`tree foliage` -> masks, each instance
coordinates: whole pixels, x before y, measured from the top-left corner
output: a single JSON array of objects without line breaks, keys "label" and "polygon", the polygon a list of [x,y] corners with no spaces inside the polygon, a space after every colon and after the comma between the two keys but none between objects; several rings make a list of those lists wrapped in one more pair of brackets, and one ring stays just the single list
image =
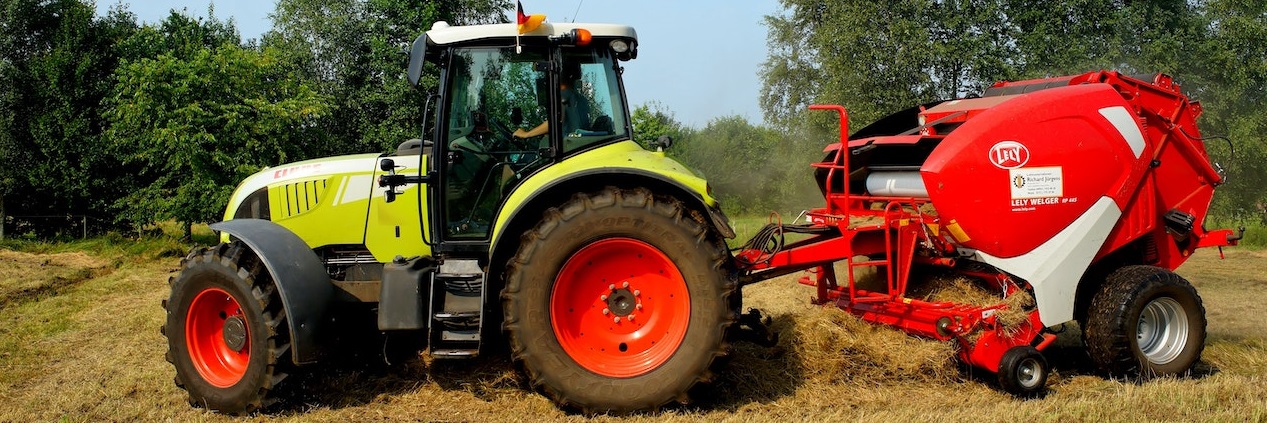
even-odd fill
[{"label": "tree foliage", "polygon": [[149,223],[155,220],[171,219],[186,223],[218,221],[233,188],[239,181],[266,166],[282,163],[301,157],[306,142],[291,129],[309,124],[325,110],[325,101],[310,87],[288,73],[269,49],[259,52],[242,48],[234,44],[225,44],[213,49],[196,50],[188,59],[178,58],[179,50],[126,65],[118,73],[119,82],[107,116],[112,124],[105,136],[114,143],[116,155],[134,170],[138,186],[121,201],[126,205],[124,216],[135,222]]},{"label": "tree foliage", "polygon": [[[672,111],[659,102],[652,102],[636,106],[632,111],[630,117],[634,132],[633,137],[634,141],[643,146],[648,146],[663,136],[667,136],[676,141],[681,141],[692,133],[691,128],[686,127],[677,121]],[[669,150],[671,154],[678,150]]]},{"label": "tree foliage", "polygon": [[108,215],[120,193],[112,183],[128,174],[111,156],[101,153],[109,147],[99,136],[104,126],[102,101],[112,87],[111,75],[122,56],[117,44],[135,31],[134,17],[118,8],[98,19],[92,6],[76,1],[0,0],[0,210],[11,215],[89,214]]},{"label": "tree foliage", "polygon": [[[425,98],[408,85],[403,75],[407,58],[403,49],[436,21],[444,20],[456,25],[502,21],[511,3],[497,0],[470,0],[435,2],[395,0],[280,0],[272,17],[275,28],[264,37],[264,45],[277,48],[285,62],[299,70],[301,76],[313,82],[318,92],[334,100],[328,114],[316,122],[324,149],[321,154],[384,150],[419,134]],[[436,88],[434,79],[425,79],[422,85],[425,92]]]}]

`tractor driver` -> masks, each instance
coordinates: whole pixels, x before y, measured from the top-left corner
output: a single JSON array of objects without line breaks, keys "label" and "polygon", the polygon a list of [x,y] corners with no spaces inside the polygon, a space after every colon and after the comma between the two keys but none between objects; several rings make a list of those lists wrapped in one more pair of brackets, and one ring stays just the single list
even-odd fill
[{"label": "tractor driver", "polygon": [[[580,78],[580,64],[575,62],[565,66],[565,71],[560,76],[560,98],[564,109],[563,132],[565,136],[576,132],[588,123],[590,109],[588,100],[575,89],[576,83]],[[529,130],[521,128],[515,130],[513,136],[520,139],[537,137],[547,134],[549,130],[549,119]]]}]

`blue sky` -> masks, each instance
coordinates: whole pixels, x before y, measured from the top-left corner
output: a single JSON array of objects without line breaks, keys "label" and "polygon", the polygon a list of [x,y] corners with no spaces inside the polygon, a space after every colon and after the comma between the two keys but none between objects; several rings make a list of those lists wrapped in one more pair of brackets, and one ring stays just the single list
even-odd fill
[{"label": "blue sky", "polygon": [[[634,26],[639,35],[639,58],[626,65],[625,79],[631,107],[651,101],[659,101],[685,124],[701,128],[716,117],[739,115],[754,123],[763,122],[758,103],[760,80],[757,73],[766,56],[766,30],[762,17],[780,10],[776,0],[624,0],[524,0],[525,12],[546,14],[549,21],[571,21],[575,15],[578,22],[622,23]],[[206,16],[209,4],[214,3],[215,13],[220,18],[232,17],[244,38],[257,38],[272,27],[267,15],[272,12],[275,3],[269,0],[123,0],[142,22],[158,22],[172,10],[186,10],[193,16]],[[119,0],[98,0],[98,13],[104,13]]]}]

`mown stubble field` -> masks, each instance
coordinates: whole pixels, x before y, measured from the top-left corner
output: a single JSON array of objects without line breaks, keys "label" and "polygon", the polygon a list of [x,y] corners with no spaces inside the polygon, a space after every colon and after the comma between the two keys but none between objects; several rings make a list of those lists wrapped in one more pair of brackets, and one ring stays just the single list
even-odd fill
[{"label": "mown stubble field", "polygon": [[[727,370],[697,404],[629,417],[598,417],[593,420],[666,421],[1189,421],[1267,421],[1267,312],[1267,251],[1229,250],[1225,261],[1214,251],[1201,251],[1179,271],[1199,288],[1207,310],[1210,334],[1198,374],[1188,378],[1141,382],[1109,380],[1093,373],[1078,342],[1077,328],[1070,328],[1047,354],[1055,369],[1046,398],[1019,401],[995,389],[991,376],[959,372],[949,356],[949,346],[862,323],[838,311],[809,306],[810,289],[787,277],[745,288],[746,304],[772,316],[782,338],[775,349],[739,342]],[[189,406],[172,382],[173,368],[162,359],[167,345],[157,330],[164,318],[159,302],[168,295],[166,282],[182,255],[177,247],[136,249],[117,246],[117,241],[70,245],[20,244],[17,251],[0,248],[0,422],[62,421],[226,421],[232,419]],[[307,368],[307,374],[287,380],[300,391],[271,414],[253,416],[248,420],[321,421],[464,421],[589,420],[557,409],[546,398],[531,391],[503,353],[467,362],[433,362],[424,358],[388,365],[365,351],[336,363]]]}]

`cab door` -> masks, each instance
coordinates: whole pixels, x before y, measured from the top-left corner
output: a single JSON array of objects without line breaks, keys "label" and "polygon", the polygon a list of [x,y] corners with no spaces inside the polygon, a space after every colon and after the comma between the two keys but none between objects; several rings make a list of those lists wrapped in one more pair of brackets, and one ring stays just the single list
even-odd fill
[{"label": "cab door", "polygon": [[549,50],[543,46],[524,46],[521,53],[511,46],[501,47],[470,47],[454,49],[442,76],[446,82],[441,99],[442,120],[436,149],[443,157],[437,164],[439,179],[432,192],[439,198],[434,204],[439,207],[435,229],[442,243],[458,250],[486,250],[492,226],[508,193],[528,173],[546,164],[549,134],[520,139],[513,135],[517,129],[531,129],[546,123],[550,112],[550,94]]}]

